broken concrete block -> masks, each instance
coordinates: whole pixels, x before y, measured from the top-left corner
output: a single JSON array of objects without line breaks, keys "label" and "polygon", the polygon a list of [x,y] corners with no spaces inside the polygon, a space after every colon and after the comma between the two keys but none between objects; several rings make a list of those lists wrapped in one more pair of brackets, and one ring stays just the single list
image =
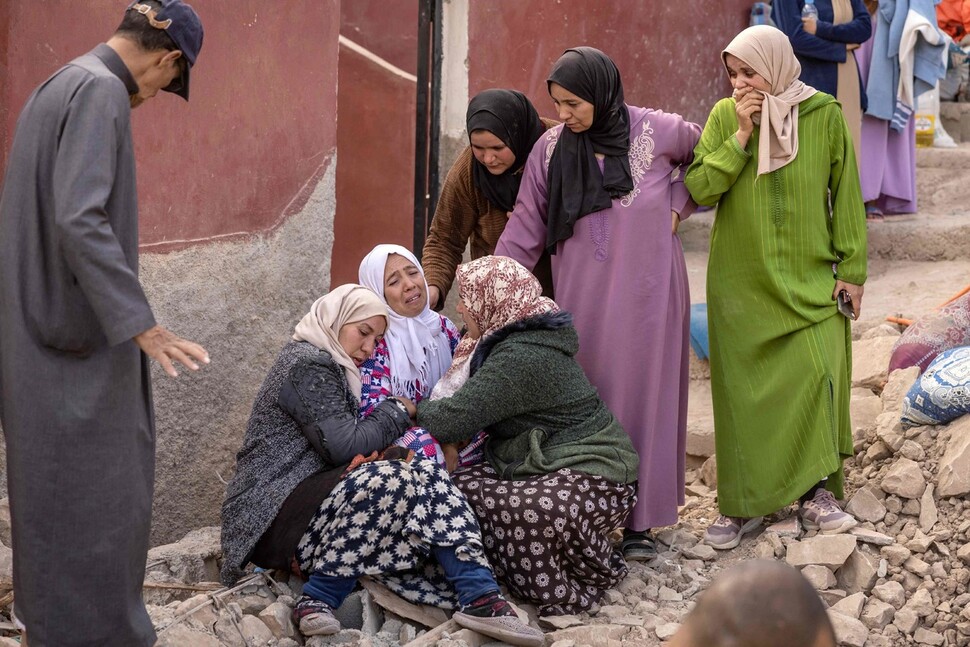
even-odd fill
[{"label": "broken concrete block", "polygon": [[837,572],[838,585],[849,594],[853,594],[861,592],[868,592],[877,581],[878,559],[856,548],[851,554],[843,565]]},{"label": "broken concrete block", "polygon": [[940,460],[937,478],[937,494],[940,498],[963,496],[970,493],[970,415],[966,415],[959,418],[948,426],[950,437],[943,455]]},{"label": "broken concrete block", "polygon": [[789,564],[798,568],[812,564],[822,565],[834,570],[842,566],[856,547],[856,538],[851,535],[818,535],[818,536],[791,543],[788,547],[786,560]]},{"label": "broken concrete block", "polygon": [[865,521],[876,523],[882,521],[887,512],[886,508],[882,501],[875,496],[869,488],[862,488],[853,495],[846,506],[845,510],[861,521]]},{"label": "broken concrete block", "polygon": [[901,458],[892,466],[882,480],[881,487],[887,493],[894,494],[907,499],[917,499],[922,495],[926,487],[926,482],[919,464],[909,459]]},{"label": "broken concrete block", "polygon": [[860,620],[846,616],[836,612],[829,610],[828,615],[832,624],[839,645],[845,645],[851,647],[864,647],[868,636],[868,629]]}]

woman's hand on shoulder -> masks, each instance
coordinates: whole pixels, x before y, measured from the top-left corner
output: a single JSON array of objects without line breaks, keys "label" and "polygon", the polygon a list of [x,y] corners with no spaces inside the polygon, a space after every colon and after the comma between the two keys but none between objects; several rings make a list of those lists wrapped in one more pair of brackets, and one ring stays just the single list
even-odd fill
[{"label": "woman's hand on shoulder", "polygon": [[438,304],[440,297],[440,290],[436,286],[428,284],[428,292],[429,308],[435,309]]}]

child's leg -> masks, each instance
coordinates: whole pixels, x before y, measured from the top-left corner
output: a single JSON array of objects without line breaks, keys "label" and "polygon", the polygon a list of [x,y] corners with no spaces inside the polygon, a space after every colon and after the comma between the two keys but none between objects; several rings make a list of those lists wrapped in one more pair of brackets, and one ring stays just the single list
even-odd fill
[{"label": "child's leg", "polygon": [[479,564],[469,561],[462,561],[457,557],[454,546],[438,546],[433,548],[433,554],[442,567],[446,577],[458,594],[459,603],[463,608],[487,594],[499,591],[499,587],[490,570]]},{"label": "child's leg", "polygon": [[326,575],[316,572],[311,574],[308,582],[304,584],[303,594],[325,603],[333,609],[338,608],[352,591],[356,583],[356,577],[343,577]]}]

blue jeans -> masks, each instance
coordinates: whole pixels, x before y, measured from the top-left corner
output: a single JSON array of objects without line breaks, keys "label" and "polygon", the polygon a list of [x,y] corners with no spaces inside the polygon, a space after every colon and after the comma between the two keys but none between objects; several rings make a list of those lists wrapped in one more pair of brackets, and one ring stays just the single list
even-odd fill
[{"label": "blue jeans", "polygon": [[[454,546],[432,547],[433,555],[441,565],[448,580],[457,592],[460,605],[464,607],[482,596],[500,590],[489,569],[471,562],[462,561],[457,557]],[[358,578],[349,576],[332,576],[314,572],[303,588],[303,593],[314,599],[324,602],[333,609],[337,609],[353,590]]]}]

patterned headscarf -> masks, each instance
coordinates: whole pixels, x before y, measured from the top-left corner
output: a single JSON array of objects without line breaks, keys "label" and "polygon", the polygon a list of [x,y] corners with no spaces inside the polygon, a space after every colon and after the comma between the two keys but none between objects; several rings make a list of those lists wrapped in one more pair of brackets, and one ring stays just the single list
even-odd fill
[{"label": "patterned headscarf", "polygon": [[760,116],[760,130],[758,168],[758,176],[774,171],[790,163],[798,153],[798,104],[818,91],[799,80],[801,66],[794,54],[788,36],[777,28],[759,24],[740,32],[722,52],[722,61],[726,66],[726,56],[730,54],[738,58],[760,75],[770,84],[770,93],[765,93]]},{"label": "patterned headscarf", "polygon": [[546,313],[554,313],[560,311],[558,305],[550,299],[541,296],[542,288],[537,279],[523,266],[510,258],[498,256],[486,256],[459,266],[456,275],[459,293],[462,303],[481,332],[480,338],[473,339],[466,335],[457,346],[451,367],[432,392],[431,400],[452,396],[469,377],[469,362],[479,342],[488,335],[508,325],[526,318]]},{"label": "patterned headscarf", "polygon": [[355,284],[345,284],[334,289],[313,303],[309,311],[297,325],[292,338],[297,341],[307,341],[322,350],[328,351],[335,361],[343,368],[352,393],[360,400],[362,385],[360,370],[340,344],[338,338],[340,329],[346,324],[365,320],[377,315],[383,316],[388,323],[388,310],[378,295],[366,287]]}]

